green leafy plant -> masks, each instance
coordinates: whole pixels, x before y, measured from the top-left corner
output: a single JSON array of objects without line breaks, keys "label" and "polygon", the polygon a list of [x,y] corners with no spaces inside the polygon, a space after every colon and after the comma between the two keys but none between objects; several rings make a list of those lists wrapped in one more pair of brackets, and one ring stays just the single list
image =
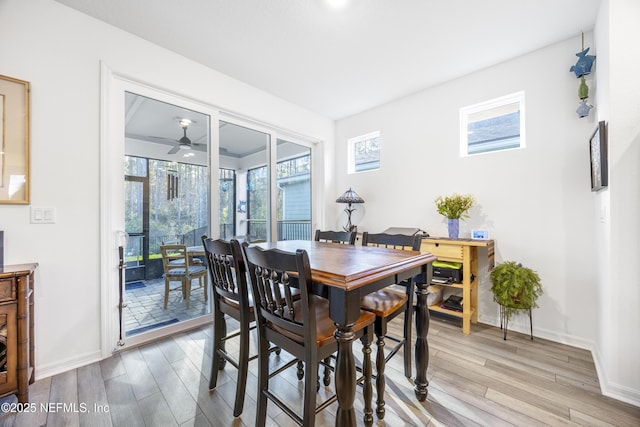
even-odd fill
[{"label": "green leafy plant", "polygon": [[439,196],[435,201],[438,213],[449,219],[469,218],[469,216],[466,212],[474,205],[475,201],[474,197],[470,195],[462,195],[455,193],[449,196]]},{"label": "green leafy plant", "polygon": [[539,276],[535,271],[520,264],[513,261],[507,261],[497,265],[490,273],[490,279],[492,283],[492,290],[495,301],[504,308],[507,320],[520,309],[526,309],[538,307],[536,302],[538,298],[543,292]]}]

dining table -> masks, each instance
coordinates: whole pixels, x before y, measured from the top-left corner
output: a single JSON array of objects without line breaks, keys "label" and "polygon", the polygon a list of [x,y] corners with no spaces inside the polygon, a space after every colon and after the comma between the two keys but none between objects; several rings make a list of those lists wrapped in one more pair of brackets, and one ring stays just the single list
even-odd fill
[{"label": "dining table", "polygon": [[287,240],[283,241],[259,243],[255,245],[268,249],[276,248],[288,252],[294,252],[299,249],[305,250],[308,255],[314,284],[325,293],[329,301],[330,316],[336,326],[335,336],[338,346],[335,374],[335,384],[338,406],[335,426],[356,426],[356,417],[354,406],[356,387],[356,367],[352,346],[355,336],[353,325],[360,315],[360,300],[366,294],[423,274],[425,279],[416,283],[416,307],[415,320],[416,330],[415,357],[416,372],[414,392],[418,401],[424,401],[427,396],[427,371],[429,360],[427,336],[429,325],[429,315],[427,305],[427,288],[431,278],[431,264],[436,258],[429,253],[364,246],[350,245],[302,240]]}]

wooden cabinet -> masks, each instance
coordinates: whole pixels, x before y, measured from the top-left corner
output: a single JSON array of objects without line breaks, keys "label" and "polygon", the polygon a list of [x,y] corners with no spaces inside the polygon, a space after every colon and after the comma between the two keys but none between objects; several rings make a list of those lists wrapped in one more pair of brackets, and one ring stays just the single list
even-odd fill
[{"label": "wooden cabinet", "polygon": [[444,238],[429,238],[422,239],[421,251],[433,254],[438,260],[462,263],[462,282],[442,285],[460,289],[463,299],[463,311],[459,312],[441,307],[442,300],[428,307],[431,310],[462,318],[463,332],[469,335],[471,328],[471,323],[477,323],[478,282],[477,278],[478,266],[478,247],[487,247],[490,263],[493,263],[493,240],[478,240],[464,239],[452,240]]},{"label": "wooden cabinet", "polygon": [[0,269],[0,397],[15,393],[19,402],[26,404],[29,400],[29,384],[33,383],[35,377],[34,366],[34,272],[38,264],[33,264],[10,265]]}]

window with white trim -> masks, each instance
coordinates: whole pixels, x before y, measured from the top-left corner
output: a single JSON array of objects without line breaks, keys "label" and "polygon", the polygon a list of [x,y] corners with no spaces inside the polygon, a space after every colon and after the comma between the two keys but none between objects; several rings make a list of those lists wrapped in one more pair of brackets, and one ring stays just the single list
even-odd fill
[{"label": "window with white trim", "polygon": [[348,173],[353,173],[371,170],[375,170],[380,169],[380,132],[376,131],[368,134],[348,139]]},{"label": "window with white trim", "polygon": [[503,150],[525,148],[525,118],[524,91],[516,93],[469,106],[460,109],[460,150],[461,156],[466,156]]}]

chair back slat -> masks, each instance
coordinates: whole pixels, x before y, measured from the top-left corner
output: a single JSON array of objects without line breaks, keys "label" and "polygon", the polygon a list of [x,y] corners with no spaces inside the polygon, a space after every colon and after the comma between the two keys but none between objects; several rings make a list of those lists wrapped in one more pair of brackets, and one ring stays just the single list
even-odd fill
[{"label": "chair back slat", "polygon": [[335,243],[348,244],[352,245],[355,244],[356,234],[355,232],[337,231],[322,231],[318,229],[315,232],[314,240],[321,242],[328,242]]},{"label": "chair back slat", "polygon": [[231,243],[220,239],[210,239],[205,234],[202,238],[207,264],[213,288],[216,294],[235,302],[243,307],[249,305],[248,286],[246,282],[246,271],[240,250],[238,249],[240,256],[239,260],[234,254]]},{"label": "chair back slat", "polygon": [[372,246],[404,250],[411,250],[416,251],[420,249],[421,241],[422,237],[419,235],[406,235],[400,234],[372,233],[364,232],[362,238],[362,246]]},{"label": "chair back slat", "polygon": [[176,275],[189,275],[189,264],[187,261],[187,249],[185,245],[175,244],[161,245],[161,253],[165,274]]},{"label": "chair back slat", "polygon": [[[315,313],[314,303],[315,297],[312,293],[311,270],[307,253],[303,250],[299,250],[295,253],[282,251],[277,249],[266,250],[259,247],[244,246],[243,248],[251,285],[254,296],[259,295],[259,300],[254,302],[257,308],[257,320],[262,327],[283,329],[303,337],[305,341],[314,342],[316,338],[315,317],[308,314]],[[299,288],[300,298],[296,300],[292,288]]]}]

